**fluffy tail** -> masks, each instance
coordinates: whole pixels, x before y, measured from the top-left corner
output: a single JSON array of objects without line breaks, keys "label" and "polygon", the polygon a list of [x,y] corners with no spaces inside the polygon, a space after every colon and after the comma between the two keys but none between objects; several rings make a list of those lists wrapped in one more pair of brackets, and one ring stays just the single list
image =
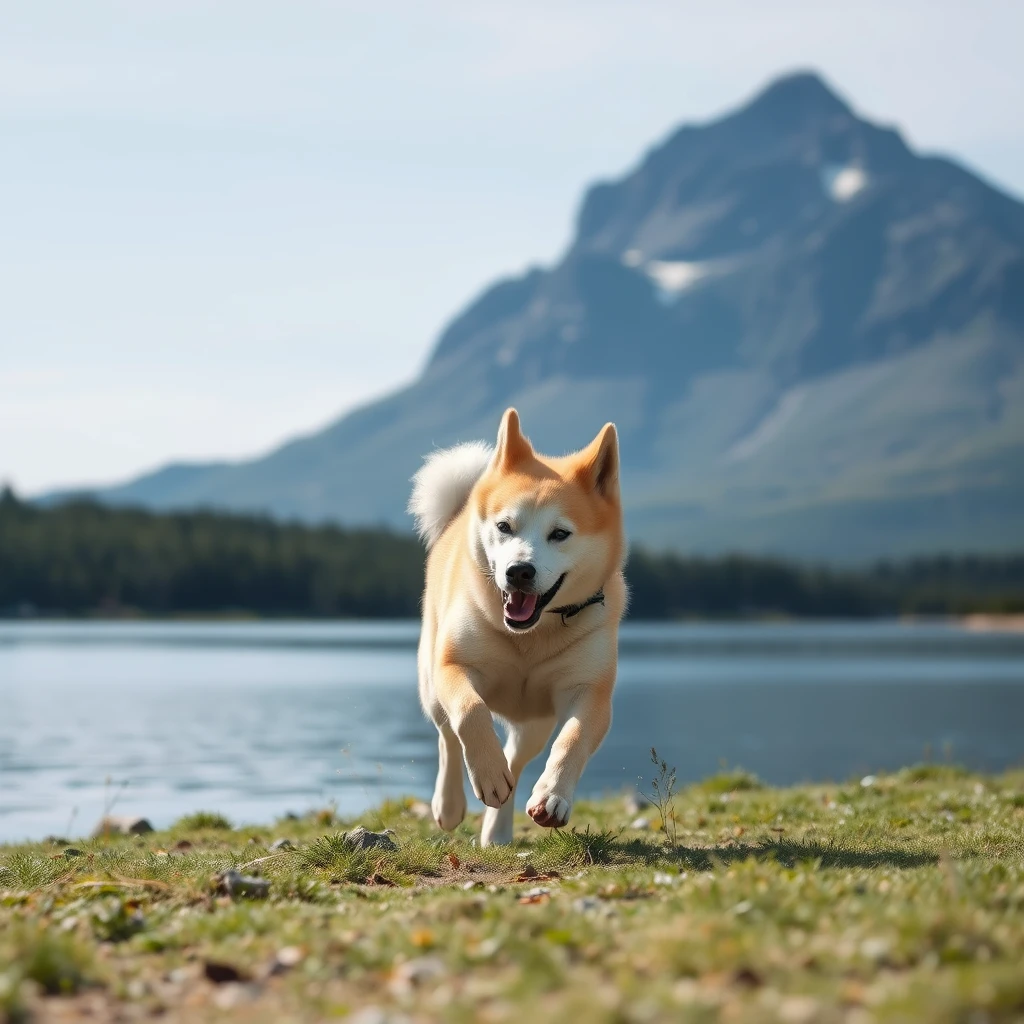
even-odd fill
[{"label": "fluffy tail", "polygon": [[486,468],[493,454],[493,449],[482,442],[469,442],[448,449],[438,450],[426,457],[424,464],[412,478],[414,487],[406,510],[415,518],[416,530],[429,549],[440,537],[447,526],[462,509],[474,485]]}]

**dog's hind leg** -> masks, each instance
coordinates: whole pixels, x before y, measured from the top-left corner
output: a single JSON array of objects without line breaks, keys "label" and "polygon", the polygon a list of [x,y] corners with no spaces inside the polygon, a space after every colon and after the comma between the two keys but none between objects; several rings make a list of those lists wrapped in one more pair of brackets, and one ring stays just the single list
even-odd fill
[{"label": "dog's hind leg", "polygon": [[[543,751],[553,731],[555,724],[555,718],[545,718],[518,723],[505,723],[509,734],[503,751],[516,784],[527,764]],[[514,810],[515,786],[511,796],[500,808],[486,807],[481,838],[481,846],[504,845],[512,843]]]},{"label": "dog's hind leg", "polygon": [[457,827],[465,817],[467,806],[463,778],[463,753],[459,740],[449,724],[445,721],[437,724],[439,735],[439,767],[435,790],[431,805],[434,818],[441,829],[450,831]]}]

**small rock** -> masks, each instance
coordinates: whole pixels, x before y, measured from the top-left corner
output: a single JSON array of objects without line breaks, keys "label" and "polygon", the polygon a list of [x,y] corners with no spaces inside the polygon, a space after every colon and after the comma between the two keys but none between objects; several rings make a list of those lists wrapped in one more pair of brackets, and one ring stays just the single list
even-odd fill
[{"label": "small rock", "polygon": [[802,995],[785,997],[778,1006],[777,1013],[778,1019],[788,1024],[803,1024],[812,1020],[818,1014],[819,1004],[813,997]]},{"label": "small rock", "polygon": [[301,947],[295,946],[288,946],[278,950],[276,957],[276,961],[280,964],[286,967],[293,967],[298,965],[305,957],[305,952]]},{"label": "small rock", "polygon": [[216,876],[216,889],[230,897],[245,896],[256,898],[263,898],[269,895],[270,883],[264,879],[241,875],[236,869],[229,869]]},{"label": "small rock", "polygon": [[641,816],[632,821],[630,825],[631,829],[645,830],[649,829],[651,825],[651,822],[649,818]]},{"label": "small rock", "polygon": [[197,976],[196,966],[192,965],[186,965],[171,970],[166,976],[166,980],[173,985],[183,985],[194,980]]},{"label": "small rock", "polygon": [[204,961],[203,974],[207,979],[215,984],[224,984],[246,980],[244,975],[239,969],[228,963],[213,961]]},{"label": "small rock", "polygon": [[463,883],[461,887],[464,891],[468,891],[479,888],[482,888],[482,882],[475,880],[470,880]]},{"label": "small rock", "polygon": [[92,834],[92,838],[101,838],[111,835],[140,835],[154,831],[153,827],[146,818],[134,816],[106,816],[100,820]]},{"label": "small rock", "polygon": [[860,782],[860,786],[864,788],[868,788],[874,785],[877,780],[875,775],[865,775]]},{"label": "small rock", "polygon": [[63,852],[64,858],[75,858],[83,855],[83,851],[80,849],[72,847],[68,847]]},{"label": "small rock", "polygon": [[446,973],[445,965],[439,957],[429,956],[414,959],[400,965],[395,970],[391,980],[390,987],[398,993],[405,993],[426,983],[441,977]]},{"label": "small rock", "polygon": [[268,849],[275,852],[294,849],[294,845],[288,838],[278,838],[270,845]]},{"label": "small rock", "polygon": [[398,847],[392,838],[394,834],[393,830],[386,829],[378,833],[370,831],[361,826],[343,834],[345,842],[357,849],[380,849],[394,852]]},{"label": "small rock", "polygon": [[517,901],[522,904],[533,904],[547,902],[550,898],[550,889],[543,887],[536,887],[522,893]]},{"label": "small rock", "polygon": [[642,794],[638,792],[629,793],[625,798],[625,807],[628,814],[632,815],[636,815],[647,808],[651,806],[650,801]]},{"label": "small rock", "polygon": [[224,1010],[230,1010],[257,1000],[261,994],[261,989],[259,985],[252,983],[244,983],[230,982],[222,986],[214,996],[213,1001],[218,1008]]},{"label": "small rock", "polygon": [[410,1019],[406,1015],[374,1006],[370,1006],[357,1011],[345,1019],[348,1024],[409,1024]]},{"label": "small rock", "polygon": [[278,950],[270,966],[268,973],[273,976],[285,973],[298,965],[305,957],[305,950],[297,946],[288,946]]},{"label": "small rock", "polygon": [[150,988],[144,979],[138,978],[133,978],[127,983],[126,990],[129,999],[136,1001],[142,1000],[148,996],[150,992]]},{"label": "small rock", "polygon": [[887,939],[880,937],[870,937],[863,940],[860,945],[860,954],[867,959],[880,963],[887,958],[891,948],[891,945]]}]

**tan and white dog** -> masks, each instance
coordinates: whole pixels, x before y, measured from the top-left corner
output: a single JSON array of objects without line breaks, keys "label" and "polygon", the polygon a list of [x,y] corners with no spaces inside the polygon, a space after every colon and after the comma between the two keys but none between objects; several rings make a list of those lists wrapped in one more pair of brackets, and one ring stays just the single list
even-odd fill
[{"label": "tan and white dog", "polygon": [[[478,442],[432,453],[415,477],[409,509],[429,550],[418,659],[419,689],[422,706],[439,731],[439,770],[431,811],[441,829],[453,830],[467,813],[462,764],[464,760],[474,794],[486,804],[482,844],[511,843],[515,787],[525,766],[544,749],[556,726],[560,727],[546,765],[528,800],[527,812],[540,826],[557,827],[567,824],[580,774],[609,729],[617,660],[617,633],[627,600],[622,568],[625,548],[620,496],[618,439],[614,425],[608,423],[585,450],[563,457],[538,456],[522,433],[517,412],[510,408],[502,418],[495,449]],[[502,721],[508,732],[503,751],[492,720]]]}]

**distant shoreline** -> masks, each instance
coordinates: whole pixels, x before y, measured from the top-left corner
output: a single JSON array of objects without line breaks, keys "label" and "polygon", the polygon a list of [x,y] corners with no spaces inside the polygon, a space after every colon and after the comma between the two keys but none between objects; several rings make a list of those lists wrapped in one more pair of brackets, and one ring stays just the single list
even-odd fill
[{"label": "distant shoreline", "polygon": [[974,632],[1024,633],[1024,614],[1000,614],[976,613],[963,616],[960,621],[966,630]]}]

